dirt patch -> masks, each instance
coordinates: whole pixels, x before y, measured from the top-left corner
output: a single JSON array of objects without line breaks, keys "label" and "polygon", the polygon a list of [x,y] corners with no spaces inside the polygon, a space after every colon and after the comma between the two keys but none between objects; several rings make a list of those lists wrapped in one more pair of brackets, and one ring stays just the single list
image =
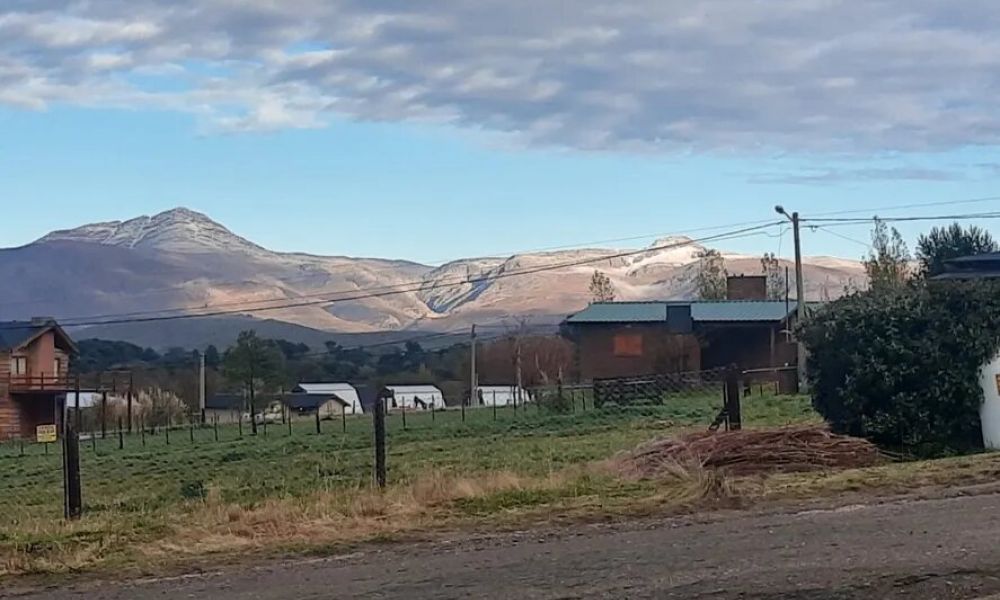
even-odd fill
[{"label": "dirt patch", "polygon": [[613,459],[614,469],[628,478],[653,478],[674,472],[678,465],[691,465],[724,472],[735,476],[767,473],[860,468],[873,466],[884,462],[884,458],[876,446],[862,439],[834,434],[824,427],[790,427],[774,429],[721,432],[699,432],[677,437],[653,440]]}]

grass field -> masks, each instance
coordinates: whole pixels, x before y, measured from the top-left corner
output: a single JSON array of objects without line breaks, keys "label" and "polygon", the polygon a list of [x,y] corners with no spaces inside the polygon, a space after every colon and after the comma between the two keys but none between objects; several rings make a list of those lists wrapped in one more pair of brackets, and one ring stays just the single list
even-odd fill
[{"label": "grass field", "polygon": [[[371,489],[372,452],[370,417],[347,417],[345,432],[341,421],[324,421],[319,435],[311,419],[296,420],[290,425],[272,425],[254,437],[231,426],[212,429],[184,429],[150,435],[125,435],[123,450],[114,431],[105,438],[80,442],[85,518],[73,523],[62,522],[61,456],[57,447],[24,446],[8,443],[0,446],[0,575],[96,568],[148,569],[213,553],[230,554],[251,550],[270,551],[301,550],[488,518],[515,520],[552,507],[614,507],[639,496],[664,500],[697,490],[665,490],[661,484],[626,482],[592,468],[594,464],[654,436],[708,425],[721,403],[715,396],[678,399],[667,406],[546,414],[533,407],[518,410],[482,408],[468,411],[463,423],[460,411],[407,414],[405,429],[400,413],[389,416],[389,490],[380,494]],[[749,397],[744,404],[744,421],[749,428],[818,420],[803,397]]]}]

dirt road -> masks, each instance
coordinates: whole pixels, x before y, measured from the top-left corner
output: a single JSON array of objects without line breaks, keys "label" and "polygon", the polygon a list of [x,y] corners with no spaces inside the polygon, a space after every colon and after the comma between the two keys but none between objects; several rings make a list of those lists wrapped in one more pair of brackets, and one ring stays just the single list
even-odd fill
[{"label": "dirt road", "polygon": [[391,545],[346,556],[228,569],[196,576],[120,584],[84,584],[74,589],[35,590],[22,598],[96,598],[114,600],[157,598],[264,599],[393,598],[515,598],[519,600],[569,598],[669,598],[728,599],[979,598],[1000,592],[1000,494],[934,500],[911,501],[784,514],[734,513],[700,522],[687,519],[648,521],[606,526],[574,526],[560,531],[530,532],[421,544]]}]

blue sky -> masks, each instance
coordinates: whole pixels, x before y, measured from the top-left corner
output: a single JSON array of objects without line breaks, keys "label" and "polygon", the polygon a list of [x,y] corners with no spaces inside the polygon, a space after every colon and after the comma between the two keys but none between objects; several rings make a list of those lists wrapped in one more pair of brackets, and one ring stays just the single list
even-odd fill
[{"label": "blue sky", "polygon": [[[447,1],[436,8],[401,5],[376,13],[365,2],[297,2],[285,12],[271,3],[206,1],[181,12],[158,0],[88,4],[51,0],[0,8],[0,154],[0,248],[26,244],[49,231],[102,220],[120,220],[184,205],[203,212],[240,234],[275,250],[406,258],[427,262],[649,235],[644,239],[605,245],[640,246],[659,236],[770,218],[777,202],[808,214],[998,196],[1000,124],[991,104],[1000,58],[990,4],[971,1],[961,14],[947,13],[945,2],[882,2],[862,15],[840,3],[789,3],[778,13],[724,0],[701,3],[635,3],[639,13],[586,0],[573,11],[545,8],[527,16],[508,3]],[[865,246],[822,231],[805,231],[805,252],[858,258]],[[790,252],[790,238],[759,236],[721,244],[729,250]],[[992,201],[881,214],[932,214],[996,210],[1000,201]],[[866,226],[836,230],[863,243]],[[930,224],[900,227],[910,242]],[[874,44],[880,60],[865,62]]]}]

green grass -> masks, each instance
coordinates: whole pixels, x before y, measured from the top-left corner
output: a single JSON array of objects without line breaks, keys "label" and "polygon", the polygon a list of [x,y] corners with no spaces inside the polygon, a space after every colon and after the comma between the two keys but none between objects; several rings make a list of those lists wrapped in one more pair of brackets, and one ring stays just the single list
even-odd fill
[{"label": "green grass", "polygon": [[[0,574],[58,568],[58,564],[30,559],[86,547],[88,554],[74,557],[74,564],[92,565],[128,551],[129,545],[148,543],[176,534],[182,523],[194,517],[204,497],[229,511],[256,511],[276,502],[305,503],[318,494],[346,494],[345,499],[370,485],[372,466],[371,420],[366,416],[348,416],[345,431],[340,420],[324,421],[317,436],[313,419],[294,419],[290,433],[287,425],[270,425],[253,437],[246,426],[241,438],[236,426],[219,426],[219,442],[212,427],[194,429],[194,443],[187,427],[155,435],[124,435],[124,449],[120,449],[116,431],[101,439],[80,441],[85,518],[78,524],[62,526],[61,452],[55,444],[45,456],[43,445],[25,445],[0,444],[0,561]],[[553,485],[527,483],[606,458],[654,436],[687,428],[705,428],[722,404],[716,396],[676,398],[669,405],[599,410],[578,410],[568,414],[549,414],[534,407],[519,410],[482,408],[466,411],[464,423],[460,410],[407,414],[405,429],[401,413],[393,413],[388,419],[389,479],[393,487],[421,486],[429,473],[458,478],[483,478],[498,472],[519,480],[517,484],[459,496],[447,510],[474,516],[551,503],[565,497],[628,495],[631,484],[584,477]],[[749,397],[743,406],[746,426],[769,426],[817,420],[807,401],[799,397]]]}]

